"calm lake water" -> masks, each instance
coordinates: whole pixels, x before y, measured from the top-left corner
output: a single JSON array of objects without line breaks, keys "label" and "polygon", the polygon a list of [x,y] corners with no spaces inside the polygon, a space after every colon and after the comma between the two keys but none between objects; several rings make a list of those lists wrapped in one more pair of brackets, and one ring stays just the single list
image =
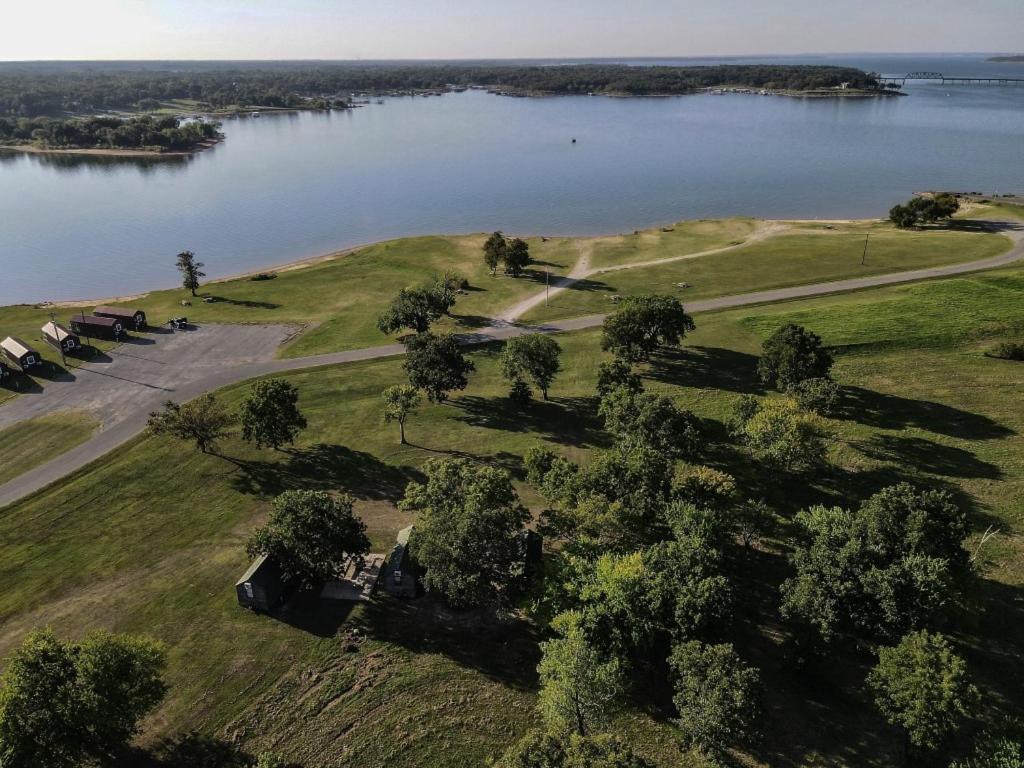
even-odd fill
[{"label": "calm lake water", "polygon": [[[179,162],[0,154],[0,303],[110,296],[175,285],[174,255],[182,249],[194,249],[212,277],[278,264],[376,240],[415,234],[502,230],[524,234],[591,234],[627,231],[681,219],[735,215],[814,218],[878,216],[916,190],[937,188],[1024,193],[1024,87],[945,86],[909,83],[904,98],[857,100],[809,100],[741,95],[701,95],[665,98],[564,97],[517,99],[472,92],[428,98],[392,98],[344,113],[274,115],[225,121],[226,142],[209,151]],[[906,57],[832,57],[828,60],[894,75],[926,69],[961,75],[1005,74],[1024,78],[1024,65],[987,63],[981,55],[927,59]]]}]

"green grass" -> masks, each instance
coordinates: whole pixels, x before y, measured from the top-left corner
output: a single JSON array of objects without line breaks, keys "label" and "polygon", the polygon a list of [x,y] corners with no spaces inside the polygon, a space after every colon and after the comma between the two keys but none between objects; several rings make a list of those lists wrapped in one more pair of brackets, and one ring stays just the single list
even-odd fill
[{"label": "green grass", "polygon": [[[72,636],[96,627],[153,634],[169,644],[171,696],[147,725],[144,741],[190,728],[236,737],[250,749],[271,748],[312,768],[326,763],[353,766],[482,764],[534,723],[536,632],[525,620],[498,624],[471,613],[451,613],[426,599],[404,604],[384,598],[351,612],[297,609],[279,620],[251,615],[236,606],[232,584],[247,564],[242,545],[274,495],[291,486],[342,489],[355,495],[377,552],[412,518],[394,505],[427,458],[456,454],[510,469],[532,509],[540,502],[522,480],[521,455],[542,442],[579,461],[608,441],[593,413],[599,333],[590,331],[560,336],[565,362],[549,403],[536,402],[523,414],[509,408],[493,347],[472,353],[478,369],[469,388],[447,405],[426,407],[408,425],[409,446],[399,446],[395,426],[380,424],[379,391],[402,378],[399,360],[383,360],[289,374],[311,425],[292,452],[257,451],[233,439],[223,444],[224,457],[204,456],[169,441],[146,436],[53,487],[0,513],[0,652],[6,653],[32,627],[47,625]],[[1024,675],[1017,660],[1024,654],[1024,626],[1018,609],[1024,578],[1024,410],[1019,407],[1024,365],[985,357],[983,346],[1024,326],[1024,303],[1019,300],[1024,269],[779,305],[700,315],[685,351],[660,357],[646,372],[648,388],[669,394],[703,418],[711,435],[723,436],[722,426],[739,394],[759,391],[754,372],[760,340],[779,323],[798,319],[841,348],[835,375],[845,388],[842,414],[831,422],[833,468],[811,483],[780,484],[723,443],[704,460],[736,474],[747,494],[766,498],[786,516],[807,503],[852,504],[894,480],[907,479],[952,488],[969,506],[975,534],[994,524],[1002,532],[981,552],[983,578],[969,619],[957,636],[991,707],[1004,710],[1023,705]],[[751,765],[892,765],[898,741],[871,710],[862,691],[864,659],[851,658],[816,673],[812,689],[782,662],[774,588],[785,573],[784,540],[752,557],[739,584],[738,648],[762,668],[768,687],[767,743]],[[632,708],[617,727],[662,767],[682,764],[670,723]],[[235,403],[247,388],[239,385],[223,394]]]},{"label": "green grass", "polygon": [[[921,268],[976,260],[999,254],[1009,248],[1011,242],[1000,234],[942,230],[900,231],[887,224],[858,222],[851,224],[796,223],[789,231],[731,251],[676,262],[597,274],[554,296],[548,307],[538,306],[523,319],[537,322],[609,311],[612,296],[668,292],[686,301]],[[861,265],[866,235],[870,235],[866,263]],[[689,288],[679,288],[677,283],[689,283]]]},{"label": "green grass", "polygon": [[83,413],[64,411],[21,422],[0,431],[0,485],[63,453],[88,439],[100,425],[93,417]]},{"label": "green grass", "polygon": [[754,233],[758,225],[754,219],[718,219],[712,220],[683,221],[661,229],[639,231],[635,234],[593,239],[592,243],[591,266],[597,268],[654,260],[684,254],[701,252],[740,244]]}]

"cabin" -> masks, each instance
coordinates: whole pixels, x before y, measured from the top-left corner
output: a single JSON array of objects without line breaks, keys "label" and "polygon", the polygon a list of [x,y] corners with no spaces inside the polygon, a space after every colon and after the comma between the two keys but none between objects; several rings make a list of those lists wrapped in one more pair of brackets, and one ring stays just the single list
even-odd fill
[{"label": "cabin", "polygon": [[266,554],[255,559],[236,584],[236,592],[238,601],[241,606],[257,612],[267,612],[272,610],[281,602],[286,586],[279,563]]},{"label": "cabin", "polygon": [[64,353],[71,353],[81,348],[81,343],[79,337],[69,331],[61,325],[52,321],[43,326],[41,330],[44,340]]},{"label": "cabin", "polygon": [[18,366],[22,372],[26,372],[42,365],[42,359],[40,355],[23,341],[15,337],[7,336],[0,344],[0,354],[8,361]]},{"label": "cabin", "polygon": [[71,330],[80,336],[99,339],[118,340],[123,334],[125,330],[123,321],[113,318],[79,314],[74,316],[70,320]]},{"label": "cabin", "polygon": [[99,306],[94,309],[93,315],[99,317],[113,318],[122,322],[124,328],[132,328],[136,330],[140,330],[146,328],[146,315],[144,311],[136,309],[106,306]]},{"label": "cabin", "polygon": [[383,567],[381,576],[382,584],[384,591],[393,596],[403,598],[415,598],[417,594],[417,579],[410,566],[408,551],[408,542],[414,526],[409,526],[399,532],[396,542]]}]

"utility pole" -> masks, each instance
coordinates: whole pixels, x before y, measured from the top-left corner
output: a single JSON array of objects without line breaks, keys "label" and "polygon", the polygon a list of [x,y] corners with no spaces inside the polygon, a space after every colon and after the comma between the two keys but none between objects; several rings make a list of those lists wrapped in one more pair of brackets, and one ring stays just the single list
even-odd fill
[{"label": "utility pole", "polygon": [[549,291],[549,281],[550,273],[549,268],[545,270],[546,279],[545,282],[545,306],[548,307]]},{"label": "utility pole", "polygon": [[869,232],[865,237],[863,253],[862,254],[861,266],[864,266],[866,263],[866,259],[868,248]]},{"label": "utility pole", "polygon": [[57,326],[55,313],[51,310],[49,314],[52,323],[54,335],[57,339],[58,345],[62,359],[63,368],[67,369],[67,364],[63,342],[59,337]]}]

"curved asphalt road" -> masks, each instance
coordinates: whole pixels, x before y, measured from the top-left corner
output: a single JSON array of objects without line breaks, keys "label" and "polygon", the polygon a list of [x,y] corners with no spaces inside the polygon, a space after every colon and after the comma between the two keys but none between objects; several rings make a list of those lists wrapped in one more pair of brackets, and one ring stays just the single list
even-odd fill
[{"label": "curved asphalt road", "polygon": [[[156,388],[149,397],[134,400],[130,411],[118,414],[104,429],[82,444],[0,486],[0,508],[9,505],[77,471],[137,435],[145,428],[148,414],[168,398],[183,402],[210,391],[254,377],[294,370],[396,356],[404,353],[403,344],[391,344],[377,347],[291,359],[260,360],[232,365],[214,366],[211,372],[195,380],[186,382],[171,392]],[[950,276],[995,268],[1011,264],[1024,258],[1024,226],[1000,224],[1014,243],[1013,247],[1002,255],[972,262],[917,270],[721,297],[686,303],[688,311],[695,313],[749,305],[771,303]],[[599,314],[531,326],[497,322],[479,332],[459,335],[464,344],[475,345],[535,332],[552,333],[578,330],[599,326],[606,315]],[[58,402],[51,411],[60,410],[62,403]],[[8,406],[0,406],[1,415]]]}]

